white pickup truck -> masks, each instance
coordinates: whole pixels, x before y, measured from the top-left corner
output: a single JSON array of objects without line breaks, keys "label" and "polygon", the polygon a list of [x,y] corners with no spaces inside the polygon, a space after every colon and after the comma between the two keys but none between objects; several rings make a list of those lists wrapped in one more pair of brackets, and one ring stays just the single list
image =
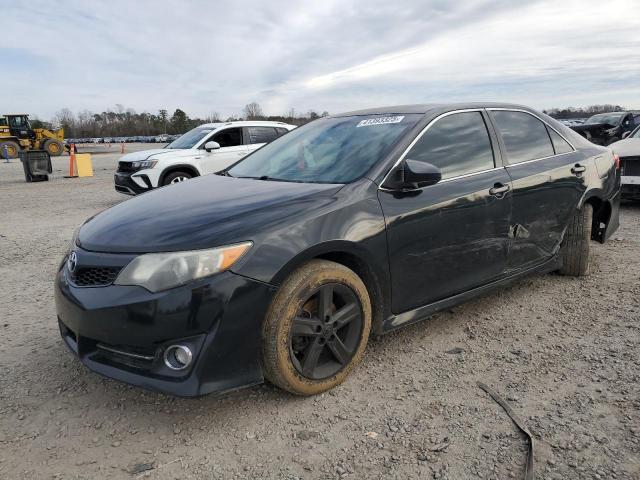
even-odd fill
[{"label": "white pickup truck", "polygon": [[187,180],[193,177],[214,173],[223,170],[258,148],[295,128],[296,126],[280,122],[264,121],[237,121],[232,122],[203,124],[189,131],[163,148],[129,153],[120,158],[117,170],[114,177],[115,190],[123,194],[135,195],[162,186]]}]

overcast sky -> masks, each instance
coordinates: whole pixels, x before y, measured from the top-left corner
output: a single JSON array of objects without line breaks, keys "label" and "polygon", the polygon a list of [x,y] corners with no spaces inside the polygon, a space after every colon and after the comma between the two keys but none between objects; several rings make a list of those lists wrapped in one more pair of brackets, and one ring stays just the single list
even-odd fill
[{"label": "overcast sky", "polygon": [[205,116],[215,111],[225,116],[240,113],[247,102],[258,101],[266,114],[313,110],[336,113],[357,108],[397,104],[477,100],[512,101],[540,108],[613,103],[640,109],[640,0],[550,0],[528,1],[496,0],[426,0],[216,1],[140,1],[32,0],[28,2],[2,2],[3,35],[0,44],[0,81],[3,113],[24,112],[49,120],[58,109],[102,111],[120,104],[139,112],[181,108],[191,116]]}]

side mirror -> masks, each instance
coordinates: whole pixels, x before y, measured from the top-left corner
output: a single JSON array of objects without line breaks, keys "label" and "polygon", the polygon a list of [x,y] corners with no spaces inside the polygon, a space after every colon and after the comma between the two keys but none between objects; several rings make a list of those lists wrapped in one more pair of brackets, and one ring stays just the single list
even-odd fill
[{"label": "side mirror", "polygon": [[211,152],[213,150],[220,149],[221,147],[219,143],[214,141],[208,141],[204,146],[204,147],[207,152]]},{"label": "side mirror", "polygon": [[409,159],[405,159],[404,161],[389,178],[386,183],[389,188],[393,189],[410,190],[432,185],[437,184],[442,178],[441,170],[432,164],[424,162]]},{"label": "side mirror", "polygon": [[623,133],[621,138],[624,139],[628,137],[631,133],[631,131],[628,131]]}]

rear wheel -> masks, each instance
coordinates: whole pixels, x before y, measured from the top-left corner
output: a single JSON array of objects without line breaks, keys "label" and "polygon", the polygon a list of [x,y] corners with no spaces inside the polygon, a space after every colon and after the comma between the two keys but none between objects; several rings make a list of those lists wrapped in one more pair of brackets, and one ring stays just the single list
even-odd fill
[{"label": "rear wheel", "polygon": [[589,274],[590,247],[591,235],[592,230],[593,206],[589,204],[585,204],[581,209],[574,214],[570,221],[561,246],[560,253],[562,264],[559,273],[563,275],[576,276],[584,276]]},{"label": "rear wheel", "polygon": [[17,158],[19,155],[20,147],[18,143],[13,141],[5,141],[0,143],[0,157],[5,159],[8,155],[8,158],[13,159]]},{"label": "rear wheel", "polygon": [[191,173],[183,171],[176,171],[170,173],[164,178],[163,182],[163,186],[182,182],[192,178],[193,176]]},{"label": "rear wheel", "polygon": [[343,382],[350,372],[363,356],[371,328],[371,305],[367,290],[360,278],[351,270],[340,264],[323,260],[314,260],[305,264],[289,276],[282,285],[270,306],[263,328],[263,362],[267,379],[281,388],[298,395],[314,395],[330,389]]},{"label": "rear wheel", "polygon": [[61,156],[64,150],[64,145],[59,140],[49,139],[44,142],[43,149],[48,152],[50,156]]}]

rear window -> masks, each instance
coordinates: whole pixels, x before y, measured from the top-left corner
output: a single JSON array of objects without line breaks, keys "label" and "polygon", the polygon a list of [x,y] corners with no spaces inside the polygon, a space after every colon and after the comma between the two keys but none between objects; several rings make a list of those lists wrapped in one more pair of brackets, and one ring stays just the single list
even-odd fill
[{"label": "rear window", "polygon": [[554,150],[548,133],[544,123],[532,115],[524,112],[510,111],[492,111],[492,115],[504,142],[507,153],[508,163],[513,164],[548,157],[554,155]]},{"label": "rear window", "polygon": [[552,141],[554,149],[556,154],[560,154],[572,152],[574,150],[569,143],[561,136],[557,132],[551,128],[547,128]]},{"label": "rear window", "polygon": [[255,144],[268,143],[270,142],[279,136],[277,130],[272,127],[248,127],[249,144]]}]

